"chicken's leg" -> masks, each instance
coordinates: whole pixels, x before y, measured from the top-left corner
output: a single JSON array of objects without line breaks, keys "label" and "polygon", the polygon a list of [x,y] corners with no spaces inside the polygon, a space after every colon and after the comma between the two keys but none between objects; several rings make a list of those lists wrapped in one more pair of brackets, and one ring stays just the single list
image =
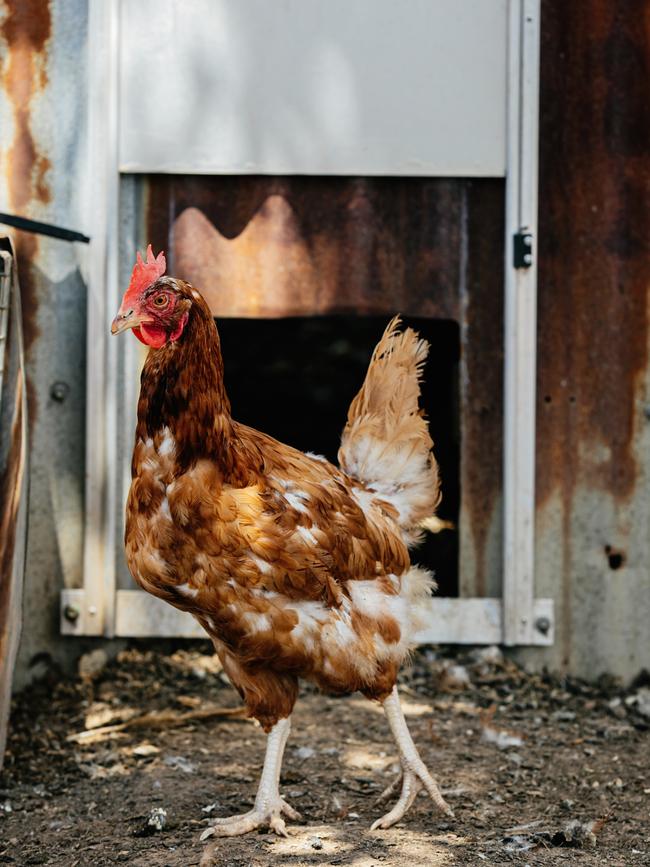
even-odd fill
[{"label": "chicken's leg", "polygon": [[290,719],[286,718],[278,721],[268,735],[264,764],[254,806],[248,813],[231,817],[214,819],[214,826],[203,832],[200,840],[204,840],[211,836],[231,836],[240,835],[261,827],[268,827],[280,836],[288,836],[282,815],[283,813],[292,819],[301,819],[300,814],[291,807],[279,796],[279,782],[282,759],[286,743],[290,730]]},{"label": "chicken's leg", "polygon": [[425,786],[435,804],[446,814],[453,817],[453,812],[443,799],[437,784],[422,761],[412,739],[403,715],[396,686],[394,686],[392,692],[383,702],[384,710],[399,751],[402,768],[402,784],[400,797],[394,807],[372,825],[372,830],[388,828],[400,820],[411,806],[419,788],[420,782]]}]

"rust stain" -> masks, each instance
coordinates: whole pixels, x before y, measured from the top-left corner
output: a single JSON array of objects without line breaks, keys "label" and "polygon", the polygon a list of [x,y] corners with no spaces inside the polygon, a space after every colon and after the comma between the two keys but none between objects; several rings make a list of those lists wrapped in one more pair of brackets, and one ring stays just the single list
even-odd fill
[{"label": "rust stain", "polygon": [[48,2],[44,0],[4,0],[6,15],[0,27],[0,32],[8,45],[8,58],[2,75],[4,88],[13,107],[14,129],[13,140],[7,151],[7,164],[5,168],[11,206],[18,211],[24,211],[34,197],[36,186],[41,186],[41,196],[44,192],[44,176],[50,161],[43,162],[37,151],[31,128],[30,110],[34,95],[47,84],[46,59],[46,47],[51,31],[51,16]]},{"label": "rust stain", "polygon": [[465,376],[462,424],[461,492],[464,509],[473,541],[476,570],[471,586],[471,592],[479,596],[489,596],[487,550],[488,535],[502,488],[503,444],[503,307],[504,182],[500,180],[467,181],[465,238],[467,246],[466,260],[463,350]]},{"label": "rust stain", "polygon": [[42,52],[51,35],[51,19],[49,7],[49,3],[44,0],[3,0],[3,5],[7,12],[6,16],[1,26],[3,35],[10,45],[25,41],[37,52]]},{"label": "rust stain", "polygon": [[51,192],[46,181],[46,176],[51,168],[51,160],[43,156],[38,156],[36,164],[36,176],[34,185],[36,196],[42,204],[48,204],[51,200]]},{"label": "rust stain", "polygon": [[572,505],[576,488],[605,491],[622,502],[632,497],[639,482],[634,440],[639,427],[639,388],[648,363],[647,295],[650,277],[650,115],[647,109],[647,84],[650,79],[650,8],[644,0],[590,0],[582,5],[544,0],[542,10],[539,321],[538,340],[539,354],[537,424],[537,502],[540,507],[559,491],[563,510],[562,649],[564,665],[570,664],[572,623],[571,598],[571,563]]},{"label": "rust stain", "polygon": [[[633,442],[638,421],[637,392],[648,361],[647,293],[650,280],[650,114],[647,110],[647,83],[650,79],[650,11],[643,2],[591,0],[587,7],[546,1],[543,16],[540,223],[538,426],[538,504],[542,504],[559,488],[569,502],[578,481],[610,492],[620,499],[630,498],[638,479]],[[638,27],[645,14],[646,27]]]},{"label": "rust stain", "polygon": [[14,403],[10,443],[0,473],[0,665],[5,657],[4,639],[8,636],[8,618],[10,611],[14,554],[16,539],[16,526],[22,488],[22,482],[25,458],[25,445],[22,440],[22,379],[20,375],[15,384]]},{"label": "rust stain", "polygon": [[[2,86],[12,106],[14,128],[12,141],[6,150],[3,169],[7,187],[9,207],[18,214],[30,216],[32,202],[48,203],[52,196],[47,181],[47,173],[51,166],[49,159],[38,152],[31,125],[31,112],[34,97],[47,86],[47,50],[52,24],[49,0],[3,0],[4,17],[0,26],[0,33],[7,44],[7,55],[2,71]],[[27,354],[39,335],[36,319],[38,306],[35,265],[39,244],[36,236],[16,231],[14,235],[21,286],[25,349]],[[35,392],[28,379],[26,386],[29,402],[30,428],[36,417]]]},{"label": "rust stain", "polygon": [[148,240],[170,251],[170,268],[206,291],[215,315],[273,317],[338,313],[387,314],[396,310],[424,317],[458,318],[459,210],[458,182],[438,179],[377,178],[259,177],[172,178],[159,176],[149,179]]},{"label": "rust stain", "polygon": [[[26,444],[23,440],[23,423],[22,376],[20,368],[13,379],[8,381],[9,391],[8,397],[13,397],[11,416],[11,431],[8,443],[1,443],[0,470],[0,768],[2,763],[9,709],[14,657],[21,625],[22,592],[22,571],[16,565],[15,557],[18,529],[26,456]],[[7,348],[12,338],[10,333]],[[9,358],[9,349],[5,357]]]}]

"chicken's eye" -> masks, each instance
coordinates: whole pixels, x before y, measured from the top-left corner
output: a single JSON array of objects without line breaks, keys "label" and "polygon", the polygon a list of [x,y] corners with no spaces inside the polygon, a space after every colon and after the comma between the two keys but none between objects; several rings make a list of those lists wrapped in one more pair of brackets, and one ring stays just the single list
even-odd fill
[{"label": "chicken's eye", "polygon": [[157,308],[161,309],[167,306],[169,302],[168,296],[165,294],[161,294],[154,297],[153,302]]}]

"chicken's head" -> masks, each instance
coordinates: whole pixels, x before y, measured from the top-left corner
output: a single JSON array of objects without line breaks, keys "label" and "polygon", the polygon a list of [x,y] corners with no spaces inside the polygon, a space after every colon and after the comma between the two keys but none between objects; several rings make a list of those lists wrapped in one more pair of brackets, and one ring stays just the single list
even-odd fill
[{"label": "chicken's head", "polygon": [[137,261],[132,273],[130,284],[124,295],[120,308],[111,326],[111,333],[116,334],[130,328],[139,340],[149,346],[156,349],[179,339],[187,323],[192,302],[183,291],[183,282],[164,276],[166,265],[165,257],[162,251],[155,258],[150,244],[147,249],[147,258],[144,262],[139,252],[137,256]]}]

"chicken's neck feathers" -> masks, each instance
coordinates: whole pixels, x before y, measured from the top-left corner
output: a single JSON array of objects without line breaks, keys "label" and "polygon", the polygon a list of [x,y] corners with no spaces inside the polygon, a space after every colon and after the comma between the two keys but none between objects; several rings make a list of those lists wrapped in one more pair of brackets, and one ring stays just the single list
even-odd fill
[{"label": "chicken's neck feathers", "polygon": [[177,463],[182,471],[204,456],[217,461],[227,470],[230,459],[230,442],[233,432],[230,404],[224,387],[223,366],[219,335],[215,324],[206,306],[195,304],[185,330],[178,341],[149,352],[142,372],[136,438],[144,439],[152,438],[167,428],[174,440]]}]

